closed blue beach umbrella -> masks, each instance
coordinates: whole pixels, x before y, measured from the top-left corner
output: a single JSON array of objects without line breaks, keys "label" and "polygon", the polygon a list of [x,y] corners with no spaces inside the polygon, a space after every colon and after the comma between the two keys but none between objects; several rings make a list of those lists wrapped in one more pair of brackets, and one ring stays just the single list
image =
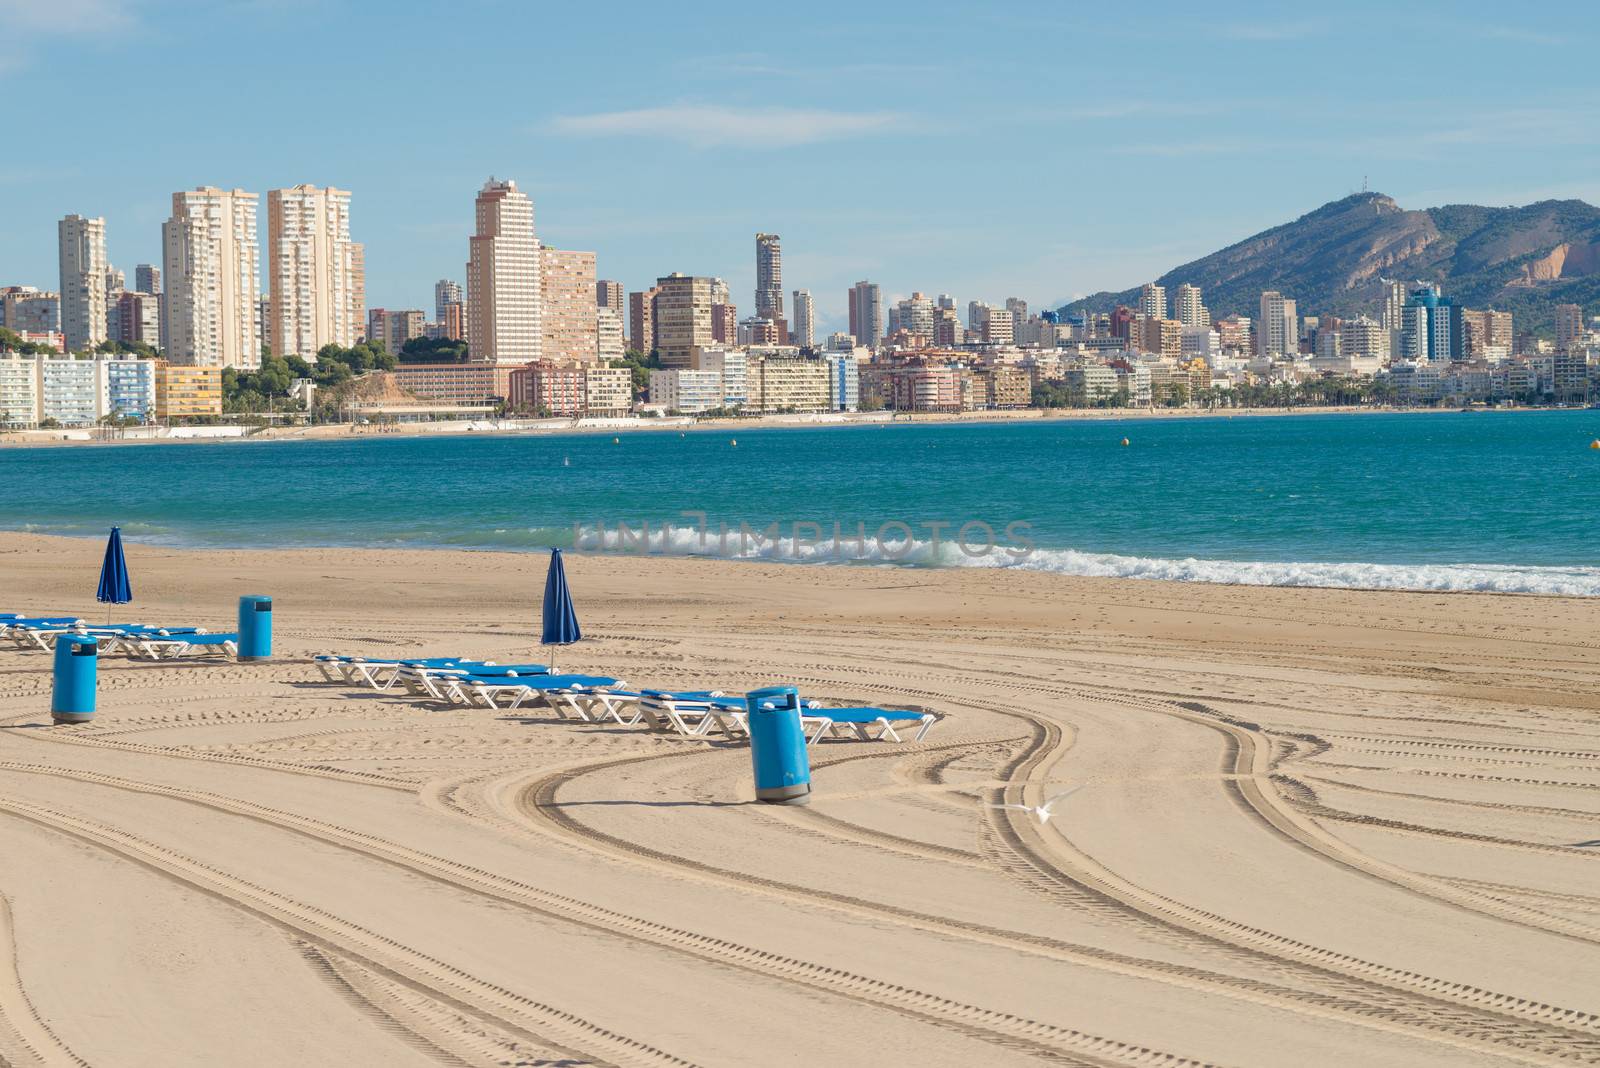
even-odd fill
[{"label": "closed blue beach umbrella", "polygon": [[542,645],[567,645],[579,641],[582,636],[566,577],[560,549],[552,549],[544,596],[542,616]]},{"label": "closed blue beach umbrella", "polygon": [[[119,527],[112,527],[107,543],[96,596],[98,601],[109,606],[129,603],[133,598]],[[108,623],[110,618],[108,606]]]}]

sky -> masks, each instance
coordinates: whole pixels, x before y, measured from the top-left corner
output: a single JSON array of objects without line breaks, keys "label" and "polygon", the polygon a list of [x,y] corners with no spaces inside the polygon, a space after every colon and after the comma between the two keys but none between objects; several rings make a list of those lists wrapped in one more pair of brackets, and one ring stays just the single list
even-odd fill
[{"label": "sky", "polygon": [[542,242],[597,252],[599,275],[638,290],[672,270],[727,278],[742,316],[753,312],[755,232],[782,234],[784,288],[812,290],[823,331],[843,327],[847,287],[870,278],[891,298],[919,291],[998,303],[1019,295],[1038,308],[1098,290],[1126,288],[1368,185],[1413,209],[1449,203],[1520,204],[1550,197],[1600,201],[1600,25],[1591,1],[1302,4],[1184,3],[806,3],[775,5],[399,0],[0,0],[0,97],[9,103],[0,159],[0,283],[57,288],[56,221],[70,212],[107,218],[109,259],[131,277],[136,262],[157,262],[172,192],[205,184],[263,192],[304,182],[353,190],[352,237],[366,244],[368,306],[432,310],[433,281],[463,278],[474,195],[487,177],[512,178],[533,197]]}]

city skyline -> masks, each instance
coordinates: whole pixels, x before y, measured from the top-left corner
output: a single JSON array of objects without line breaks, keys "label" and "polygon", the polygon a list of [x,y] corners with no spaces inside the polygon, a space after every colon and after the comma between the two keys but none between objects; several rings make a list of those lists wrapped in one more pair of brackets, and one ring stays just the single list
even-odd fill
[{"label": "city skyline", "polygon": [[[230,91],[198,99],[191,121],[166,131],[159,146],[97,117],[85,137],[0,170],[0,270],[8,283],[50,285],[57,271],[50,228],[69,213],[107,220],[107,261],[124,269],[159,261],[159,229],[171,192],[206,185],[260,192],[307,183],[353,190],[352,231],[367,244],[367,306],[427,309],[433,282],[460,275],[459,240],[472,224],[464,201],[489,173],[514,177],[538,207],[543,242],[597,252],[598,273],[636,291],[670,272],[726,278],[742,314],[755,287],[750,234],[784,235],[784,284],[816,294],[819,335],[845,326],[845,292],[862,277],[881,284],[886,307],[920,289],[997,303],[1014,294],[1041,308],[1083,293],[1135,285],[1228,242],[1369,183],[1416,207],[1459,201],[1498,204],[1572,195],[1600,202],[1600,153],[1585,119],[1596,103],[1582,66],[1586,22],[1578,5],[1554,5],[1517,24],[1481,3],[1415,9],[1452,47],[1419,51],[1386,31],[1377,4],[1305,20],[1234,4],[1204,20],[1173,6],[1161,19],[1165,37],[1145,40],[1131,28],[1044,6],[986,13],[888,7],[846,31],[841,8],[820,4],[769,52],[708,51],[705,31],[718,9],[675,23],[659,10],[630,7],[629,19],[655,47],[623,51],[579,13],[466,4],[445,20],[414,5],[385,6],[386,33],[371,36],[367,6],[335,3],[319,10],[322,34],[371,43],[363,65],[324,65],[286,42],[304,27],[284,17],[291,0],[221,8],[74,0],[45,9],[0,1],[0,29],[10,44],[0,82],[88,110],[84,63],[126,63],[178,51],[185,64],[141,63],[156,98],[210,79]],[[1302,71],[1356,43],[1387,77],[1384,93],[1304,78]],[[351,107],[377,128],[428,128],[430,145],[407,156],[358,150],[349,137]],[[431,78],[360,81],[356,70],[414,59],[411,31],[427,32]],[[929,57],[965,23],[990,33],[963,33],[950,62],[985,73],[945,90]],[[223,112],[270,90],[300,101],[344,93],[349,105],[327,111],[253,108]],[[1042,33],[1069,62],[1014,63],[1002,44]],[[531,65],[512,59],[530,35],[571,42]],[[847,39],[877,30],[897,46],[861,61]],[[1137,92],[1113,77],[1133,45],[1145,50]],[[463,110],[465,85],[481,83],[483,108]],[[243,52],[199,47],[221,36],[238,36]],[[996,127],[1014,131],[1014,151],[995,149]],[[661,184],[662,170],[705,177]],[[906,167],[907,152],[939,165]],[[1180,195],[1204,211],[1174,211]],[[475,34],[492,17],[496,34]]]}]

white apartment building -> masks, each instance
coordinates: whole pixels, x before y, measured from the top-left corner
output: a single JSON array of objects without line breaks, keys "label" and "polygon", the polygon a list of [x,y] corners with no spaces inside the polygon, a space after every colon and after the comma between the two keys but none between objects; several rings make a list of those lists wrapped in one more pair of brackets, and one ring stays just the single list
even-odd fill
[{"label": "white apartment building", "polygon": [[260,367],[261,338],[258,319],[259,281],[256,194],[237,189],[228,191],[210,186],[173,194],[172,216],[163,224],[164,286],[163,314],[166,357],[174,364],[251,369]]},{"label": "white apartment building", "polygon": [[155,416],[157,367],[154,360],[124,356],[97,359],[104,382],[102,415],[111,415],[148,421]]},{"label": "white apartment building", "polygon": [[815,343],[815,305],[813,297],[809,290],[800,289],[793,291],[793,322],[791,326],[791,332],[793,343],[802,347],[812,347]]},{"label": "white apartment building", "polygon": [[836,411],[855,411],[859,409],[860,389],[859,364],[854,354],[832,353],[823,355],[823,361],[827,368],[831,408]]},{"label": "white apartment building", "polygon": [[1187,283],[1178,285],[1174,299],[1173,316],[1186,328],[1210,327],[1210,313],[1203,303],[1201,288]]},{"label": "white apartment building", "polygon": [[107,339],[107,273],[105,220],[101,218],[90,219],[74,213],[58,222],[61,326],[70,352],[87,351]]},{"label": "white apartment building", "polygon": [[763,413],[791,411],[800,412],[818,412],[832,410],[828,364],[821,360],[797,356],[751,355],[747,362],[748,408]]},{"label": "white apartment building", "polygon": [[356,268],[350,230],[351,193],[344,190],[303,184],[291,188],[268,190],[269,334],[267,340],[274,355],[312,358],[325,345],[351,346],[363,335],[365,310],[357,305]]},{"label": "white apartment building", "polygon": [[477,196],[475,206],[476,233],[469,240],[466,289],[466,336],[471,360],[506,365],[522,365],[542,357],[539,245],[535,235],[534,208],[530,198],[518,189],[514,181],[489,178]]},{"label": "white apartment building", "polygon": [[107,415],[129,416],[146,421],[155,414],[157,361],[129,356],[99,356],[92,358],[0,354],[0,425],[25,428],[50,419],[64,427],[88,427]]},{"label": "white apartment building", "polygon": [[1390,357],[1390,332],[1380,323],[1366,316],[1344,320],[1340,330],[1340,354],[1349,357],[1382,361]]},{"label": "white apartment building", "polygon": [[690,369],[716,372],[722,377],[722,407],[742,407],[748,402],[748,367],[747,354],[744,350],[719,347],[705,347],[695,350],[690,359]]},{"label": "white apartment building", "polygon": [[37,388],[38,375],[36,358],[15,353],[0,353],[0,429],[24,429],[36,426],[39,420]]},{"label": "white apartment building", "polygon": [[1146,283],[1141,288],[1138,310],[1138,314],[1143,318],[1156,319],[1168,319],[1166,294],[1164,287],[1153,283]]},{"label": "white apartment building", "polygon": [[1184,326],[1181,335],[1181,354],[1184,361],[1200,357],[1211,367],[1215,367],[1222,351],[1220,334],[1208,325],[1201,326]]},{"label": "white apartment building", "polygon": [[651,370],[649,377],[649,402],[666,410],[689,414],[698,414],[725,406],[722,374],[716,371],[684,369]]},{"label": "white apartment building", "polygon": [[585,369],[585,411],[591,415],[624,415],[632,410],[634,400],[632,370],[626,367],[617,368],[592,366]]},{"label": "white apartment building", "polygon": [[1257,321],[1257,355],[1264,359],[1287,356],[1292,358],[1298,351],[1298,320],[1296,302],[1276,291],[1265,291],[1260,298],[1260,315]]},{"label": "white apartment building", "polygon": [[605,306],[596,308],[596,341],[598,357],[602,364],[608,361],[624,358],[625,350],[624,330],[622,312],[616,307]]},{"label": "white apartment building", "polygon": [[68,356],[56,358],[44,357],[38,359],[38,376],[39,416],[41,421],[52,420],[62,425],[71,427],[92,426],[105,411],[104,378],[100,361],[90,359],[78,360]]}]

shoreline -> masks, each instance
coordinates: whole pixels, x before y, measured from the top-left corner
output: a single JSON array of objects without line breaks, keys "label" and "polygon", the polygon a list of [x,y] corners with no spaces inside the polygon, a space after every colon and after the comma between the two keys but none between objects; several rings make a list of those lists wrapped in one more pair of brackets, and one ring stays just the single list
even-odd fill
[{"label": "shoreline", "polygon": [[[1021,564],[985,566],[938,564],[899,559],[840,559],[819,561],[771,556],[741,556],[679,551],[604,550],[560,545],[564,559],[603,563],[638,562],[646,567],[673,562],[713,568],[777,568],[787,572],[898,574],[909,577],[947,574],[1010,575],[1023,582],[1131,584],[1133,588],[1253,589],[1291,594],[1297,591],[1386,595],[1537,598],[1542,600],[1600,604],[1600,592],[1578,593],[1556,590],[1477,588],[1413,585],[1375,585],[1306,581],[1263,582],[1141,573],[1123,574],[1065,570]],[[426,544],[398,545],[323,543],[262,545],[177,543],[146,540],[135,534],[124,534],[124,544],[154,551],[184,554],[345,554],[381,558],[421,552],[430,557],[460,553],[475,559],[501,556],[508,565],[543,559],[552,546],[536,545],[520,548]],[[1343,569],[1439,570],[1468,572],[1569,573],[1585,566],[1465,564],[1445,565],[1299,561],[1245,561],[1120,557],[1152,564],[1257,568],[1300,568],[1328,573]],[[47,533],[0,528],[0,555],[8,551],[11,540],[101,544],[101,531],[81,534]],[[1045,553],[1075,553],[1071,550],[1040,549]],[[1108,554],[1080,554],[1102,558]]]},{"label": "shoreline", "polygon": [[[1227,409],[1022,409],[960,413],[915,412],[819,413],[812,415],[766,415],[743,418],[696,419],[690,416],[655,419],[618,418],[616,422],[601,419],[586,427],[581,421],[538,421],[538,425],[500,426],[501,422],[530,423],[526,420],[454,420],[425,423],[399,423],[381,427],[344,423],[297,427],[257,427],[241,424],[222,424],[183,429],[234,431],[226,434],[95,439],[96,427],[0,432],[0,448],[177,444],[224,444],[273,441],[343,441],[421,437],[568,437],[647,432],[723,432],[732,430],[811,429],[906,425],[991,425],[1085,421],[1217,419],[1430,414],[1462,414],[1459,408],[1406,408],[1359,406],[1319,406],[1315,407]],[[1518,412],[1557,411],[1575,409],[1511,408],[1471,410]]]}]

